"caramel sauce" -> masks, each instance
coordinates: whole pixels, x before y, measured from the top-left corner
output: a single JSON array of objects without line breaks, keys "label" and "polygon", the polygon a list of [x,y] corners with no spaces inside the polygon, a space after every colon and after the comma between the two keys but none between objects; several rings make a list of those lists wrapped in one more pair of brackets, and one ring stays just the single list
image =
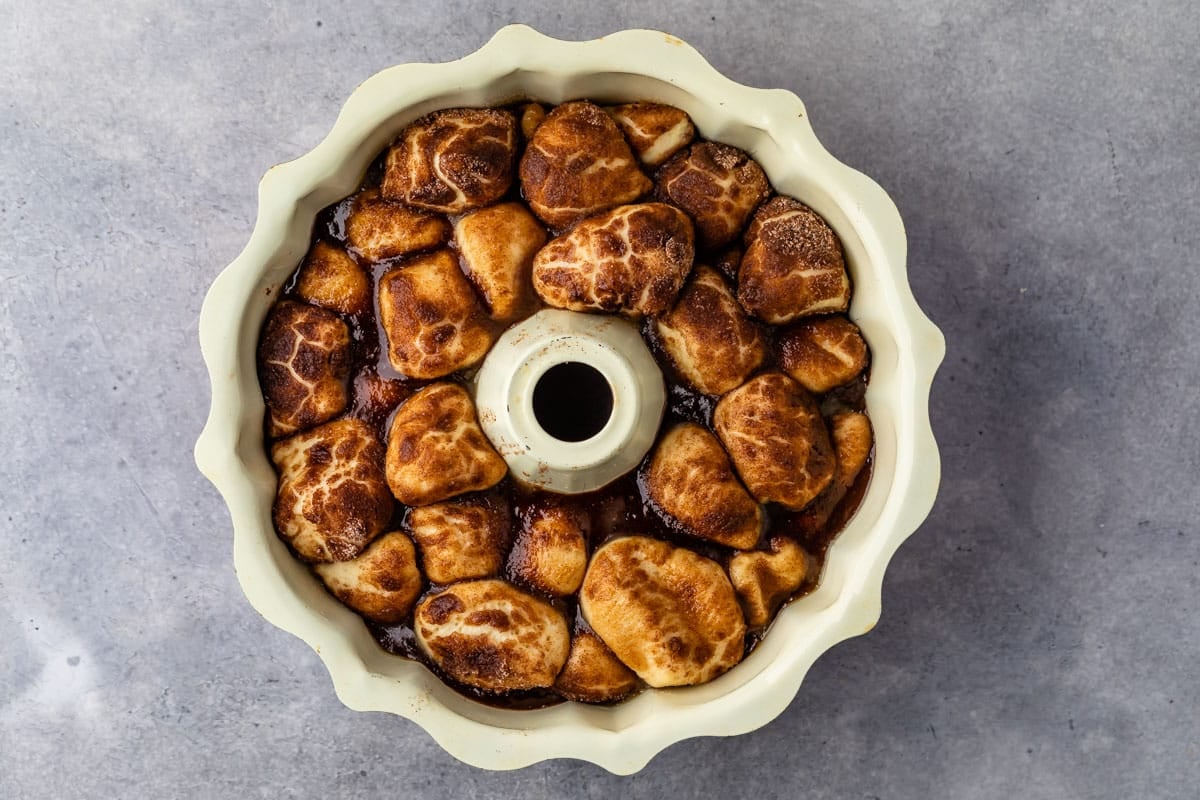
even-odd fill
[{"label": "caramel sauce", "polygon": [[[591,523],[588,545],[590,553],[615,535],[646,534],[686,547],[727,567],[734,550],[694,537],[654,506],[646,491],[644,476],[650,457],[649,452],[638,468],[599,490],[579,495],[561,495],[516,484],[508,478],[482,494],[507,494],[514,534],[540,503],[565,503],[586,514]],[[374,426],[384,443],[397,406],[419,389],[435,381],[408,379],[392,367],[383,344],[386,340],[377,312],[379,278],[413,256],[404,256],[370,264],[357,259],[371,277],[372,310],[359,315],[341,315],[351,331],[350,414]],[[813,557],[817,567],[788,602],[811,592],[819,581],[828,547],[859,507],[871,477],[874,454],[821,527],[806,524],[804,512],[791,512],[769,503],[765,506],[767,522],[759,544],[780,533],[798,540]],[[421,662],[452,688],[481,703],[509,709],[536,709],[564,702],[553,690],[522,691],[496,695],[457,683],[426,658],[417,645],[411,617],[400,624],[387,626],[364,621],[373,637],[386,652]],[[648,320],[642,326],[643,336],[663,370],[668,402],[658,436],[679,422],[695,422],[711,430],[716,398],[704,395],[679,382]],[[357,195],[380,187],[386,151],[371,164],[357,193],[321,210],[315,221],[310,243],[325,240],[346,247],[346,221]],[[863,411],[869,366],[859,378],[818,398],[825,418],[842,411]],[[527,584],[506,568],[505,579],[559,608],[571,623],[572,633],[588,628],[574,597],[553,597]],[[769,625],[747,631],[745,647],[748,656],[769,630]],[[407,529],[408,508],[398,503],[388,530]],[[776,368],[773,328],[767,326],[770,356],[756,373]],[[458,382],[470,388],[475,370],[464,370],[437,380]],[[284,286],[279,298],[297,299],[296,272]],[[695,263],[718,264],[722,255],[698,250]],[[523,200],[516,179],[504,200]],[[422,596],[444,588],[427,580]],[[456,249],[452,238],[446,247]],[[264,440],[270,441],[264,424]]]}]

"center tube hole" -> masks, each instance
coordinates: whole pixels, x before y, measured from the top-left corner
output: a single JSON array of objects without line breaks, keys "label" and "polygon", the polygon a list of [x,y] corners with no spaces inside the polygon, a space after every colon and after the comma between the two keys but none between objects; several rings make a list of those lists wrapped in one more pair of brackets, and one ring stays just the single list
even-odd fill
[{"label": "center tube hole", "polygon": [[580,362],[563,362],[548,369],[539,379],[534,388],[532,401],[534,416],[545,432],[554,438],[566,442],[577,442],[590,439],[603,429],[612,415],[614,400],[611,386],[603,374],[590,365]]}]

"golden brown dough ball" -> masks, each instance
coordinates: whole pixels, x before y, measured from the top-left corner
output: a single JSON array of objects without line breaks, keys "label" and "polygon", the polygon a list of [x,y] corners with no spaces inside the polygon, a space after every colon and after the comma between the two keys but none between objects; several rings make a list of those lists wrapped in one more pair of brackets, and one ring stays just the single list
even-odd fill
[{"label": "golden brown dough ball", "polygon": [[651,167],[658,167],[681,149],[691,143],[695,135],[695,128],[689,116],[683,110],[667,105],[649,102],[635,102],[605,109],[619,126],[642,163]]},{"label": "golden brown dough ball", "polygon": [[490,579],[457,583],[425,598],[417,605],[413,627],[418,645],[428,658],[454,681],[488,692],[503,692],[550,687],[567,659],[570,645],[569,631],[562,614],[549,604],[501,580]]},{"label": "golden brown dough ball", "polygon": [[763,523],[762,509],[739,482],[728,457],[715,436],[702,426],[692,423],[682,423],[669,430],[659,441],[651,457],[645,480],[647,496],[687,532],[699,538],[733,548],[749,549],[758,542]]},{"label": "golden brown dough ball", "polygon": [[270,455],[280,477],[273,512],[273,520],[279,536],[290,544],[302,559],[309,562],[345,561],[354,558],[383,531],[391,518],[393,502],[384,473],[384,449],[371,426],[357,419],[342,418],[276,443]]},{"label": "golden brown dough ball", "polygon": [[547,113],[545,107],[538,103],[531,102],[522,106],[520,110],[520,124],[523,137],[528,142],[533,136],[538,126],[545,120]]},{"label": "golden brown dough ball", "polygon": [[374,262],[432,249],[443,245],[449,238],[451,231],[449,223],[444,217],[382,198],[376,190],[369,190],[360,194],[353,202],[345,224],[347,246],[364,259]]},{"label": "golden brown dough ball", "polygon": [[382,195],[416,207],[446,213],[458,213],[492,204],[504,196],[512,184],[517,142],[516,118],[507,110],[459,108],[433,112],[408,126],[388,153],[382,187]]},{"label": "golden brown dough ball", "polygon": [[695,223],[698,245],[705,250],[721,248],[735,240],[756,207],[770,195],[770,185],[762,168],[744,151],[728,145],[712,142],[701,142],[676,155],[658,173],[655,186],[655,197],[679,207],[689,214]]},{"label": "golden brown dough ball", "polygon": [[672,309],[655,320],[655,332],[664,352],[683,381],[695,389],[706,394],[718,396],[739,386],[762,364],[766,354],[766,338],[762,329],[746,315],[722,277],[712,267],[697,267]]},{"label": "golden brown dough ball", "polygon": [[560,596],[575,593],[582,582],[587,563],[587,534],[590,528],[590,522],[586,514],[579,510],[563,504],[548,501],[528,513],[518,533],[509,558],[509,568],[513,578],[546,593]]},{"label": "golden brown dough ball", "polygon": [[348,400],[347,385],[349,373],[350,335],[348,327],[333,312],[285,299],[279,302],[270,310],[259,342],[257,354],[259,377],[265,403],[269,413],[268,427],[271,436],[276,437],[312,427],[333,418],[345,410]]},{"label": "golden brown dough ball", "polygon": [[873,445],[873,431],[868,417],[860,412],[845,412],[833,416],[830,420],[830,427],[838,463],[834,479],[847,490],[851,487],[868,461]]},{"label": "golden brown dough ball", "polygon": [[417,257],[386,273],[379,281],[379,316],[386,336],[389,360],[394,368],[406,377],[433,380],[482,361],[495,340],[496,331],[453,254],[447,250],[440,251]]},{"label": "golden brown dough ball", "polygon": [[580,596],[580,608],[588,624],[621,661],[652,687],[691,685],[706,682],[733,667],[743,658],[745,623],[727,574],[716,562],[658,539],[633,536],[612,540],[597,550],[589,565]]},{"label": "golden brown dough ball", "polygon": [[311,248],[300,268],[296,283],[296,294],[309,303],[345,314],[354,315],[361,314],[369,310],[371,301],[370,282],[366,273],[345,250],[338,246],[324,241],[318,241]]},{"label": "golden brown dough ball", "polygon": [[844,412],[832,416],[828,422],[837,462],[833,479],[817,498],[805,508],[798,520],[800,530],[808,534],[814,534],[823,528],[868,463],[874,442],[872,427],[868,417],[860,412]]},{"label": "golden brown dough ball", "polygon": [[348,561],[316,564],[314,569],[329,590],[343,603],[366,618],[381,624],[392,625],[402,622],[411,611],[422,589],[422,578],[416,563],[416,553],[411,540],[402,532],[394,531],[378,537],[357,557]]},{"label": "golden brown dough ball", "polygon": [[765,551],[738,552],[730,559],[729,574],[750,627],[759,627],[767,624],[781,605],[804,583],[809,571],[809,557],[801,546],[790,538],[779,536],[770,539]]},{"label": "golden brown dough ball", "polygon": [[713,418],[714,429],[732,460],[745,486],[759,502],[776,502],[791,510],[800,510],[824,490],[833,478],[836,460],[826,427],[815,401],[799,384],[782,372],[763,373],[725,396],[717,404]]},{"label": "golden brown dough ball", "polygon": [[599,107],[587,101],[566,102],[554,108],[537,127],[521,159],[520,176],[523,194],[535,214],[552,228],[560,229],[584,217],[613,206],[631,202],[649,190],[652,184],[640,170],[629,145],[612,119]]},{"label": "golden brown dough ball", "polygon": [[576,633],[572,638],[569,656],[554,685],[554,689],[565,698],[581,702],[594,703],[610,703],[623,699],[637,690],[639,683],[636,674],[622,663],[595,633],[584,630]]},{"label": "golden brown dough ball", "polygon": [[396,498],[407,505],[420,506],[435,503],[467,492],[484,490],[498,483],[507,474],[507,466],[485,437],[478,423],[474,404],[466,391],[455,383],[436,383],[421,389],[398,408],[391,424],[386,453],[387,482]]},{"label": "golden brown dough ball", "polygon": [[822,394],[851,381],[866,368],[868,350],[859,330],[850,320],[840,316],[829,316],[800,320],[782,331],[778,339],[781,368],[798,381],[810,392]]},{"label": "golden brown dough ball", "polygon": [[467,499],[457,499],[414,508],[408,517],[413,538],[421,550],[421,561],[426,574],[433,583],[446,584],[460,580],[493,576],[500,573],[511,536],[508,502],[501,497],[491,495]]},{"label": "golden brown dough ball", "polygon": [[692,268],[694,253],[691,223],[681,211],[665,204],[650,203],[622,206],[583,221],[568,233],[556,238],[540,250],[534,258],[533,277],[535,290],[548,305],[569,310],[615,312],[634,318],[662,313],[671,307]]},{"label": "golden brown dough ball", "polygon": [[511,323],[531,311],[536,301],[532,283],[532,265],[535,254],[546,243],[547,233],[538,221],[519,202],[499,204],[464,215],[455,226],[455,240],[464,272],[487,304],[492,318],[500,322]]},{"label": "golden brown dough ball", "polygon": [[746,249],[739,268],[738,299],[750,313],[772,324],[782,324],[807,315],[844,311],[848,308],[851,290],[840,242],[828,224],[811,209],[793,198],[780,196],[767,202],[757,211],[745,236]]}]

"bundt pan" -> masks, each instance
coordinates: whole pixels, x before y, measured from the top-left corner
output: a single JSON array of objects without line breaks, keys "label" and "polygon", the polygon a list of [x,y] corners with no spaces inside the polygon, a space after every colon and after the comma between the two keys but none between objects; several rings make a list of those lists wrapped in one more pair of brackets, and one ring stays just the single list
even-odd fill
[{"label": "bundt pan", "polygon": [[[394,66],[368,79],[351,95],[328,136],[305,157],[271,168],[260,183],[258,220],[246,248],[212,285],[201,312],[200,338],[212,385],[212,409],[195,451],[197,463],[228,503],[233,523],[235,568],[246,597],[267,620],[306,641],[327,665],[339,698],[353,710],[393,712],[416,722],[456,758],[479,767],[508,770],[555,757],[587,760],[619,774],[636,772],[667,746],[689,737],[742,734],[766,724],[789,705],[814,660],[837,642],[868,632],[879,618],[882,577],[891,555],[928,515],[939,483],[939,457],[928,419],[929,385],[945,351],[942,335],[917,307],[907,283],[905,234],[896,208],[879,185],[830,156],[813,135],[803,103],[790,92],[743,87],[718,74],[696,51],[675,37],[652,31],[626,31],[588,42],[559,42],[524,26],[509,26],[476,52],[453,63]],[[702,136],[745,149],[763,166],[777,191],[798,198],[821,214],[841,237],[855,289],[850,314],[869,343],[873,364],[865,402],[876,434],[875,468],[860,508],[829,549],[819,587],[785,607],[760,645],[741,664],[712,682],[694,687],[647,691],[617,706],[589,706],[570,702],[535,710],[511,710],[484,705],[454,691],[421,664],[382,651],[357,615],[333,598],[275,534],[270,515],[277,481],[263,447],[263,403],[255,367],[256,340],[269,306],[305,252],[317,212],[355,190],[373,158],[413,120],[440,107],[499,105],[524,96],[554,104],[575,97],[607,102],[650,100],[676,105],[690,114]]]}]

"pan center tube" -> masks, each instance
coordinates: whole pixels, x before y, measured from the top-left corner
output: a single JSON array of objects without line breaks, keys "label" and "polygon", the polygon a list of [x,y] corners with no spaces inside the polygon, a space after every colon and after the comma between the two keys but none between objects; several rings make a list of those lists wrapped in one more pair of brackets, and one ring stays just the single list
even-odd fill
[{"label": "pan center tube", "polygon": [[667,398],[662,373],[634,324],[622,318],[559,310],[543,310],[505,332],[488,354],[476,378],[475,399],[482,428],[517,480],[556,492],[572,494],[597,490],[635,468],[655,441]]}]

